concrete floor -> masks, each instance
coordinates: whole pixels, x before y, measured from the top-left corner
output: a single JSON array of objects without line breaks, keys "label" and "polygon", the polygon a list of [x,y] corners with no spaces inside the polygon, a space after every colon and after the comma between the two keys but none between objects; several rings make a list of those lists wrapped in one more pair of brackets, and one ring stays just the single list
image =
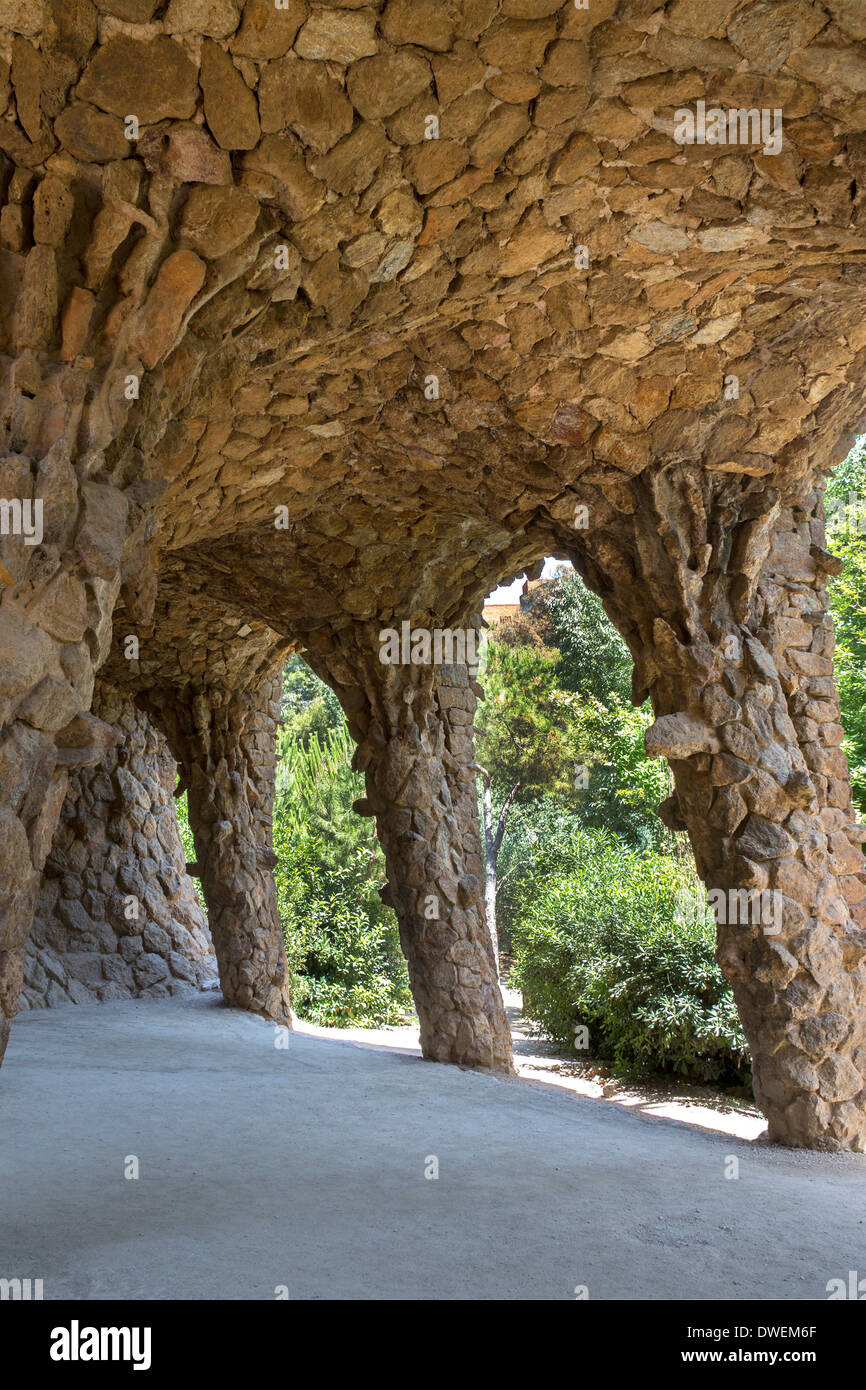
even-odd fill
[{"label": "concrete floor", "polygon": [[[297,1033],[278,1051],[273,1025],[222,1006],[218,994],[190,998],[36,1011],[16,1020],[0,1081],[0,1277],[43,1278],[45,1298],[269,1299],[285,1284],[292,1299],[570,1299],[585,1285],[592,1300],[825,1300],[827,1280],[866,1270],[866,1158],[789,1152],[651,1117],[532,1082],[502,1079],[424,1062],[415,1056]],[[123,1178],[128,1154],[139,1159],[139,1180]],[[739,1158],[739,1180],[724,1178],[729,1155]],[[425,1162],[438,1158],[439,1180],[425,1180]]]}]

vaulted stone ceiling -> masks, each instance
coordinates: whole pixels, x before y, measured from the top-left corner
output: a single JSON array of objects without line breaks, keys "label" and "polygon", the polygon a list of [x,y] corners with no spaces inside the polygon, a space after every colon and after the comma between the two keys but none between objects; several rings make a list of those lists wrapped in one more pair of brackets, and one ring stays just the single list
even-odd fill
[{"label": "vaulted stone ceiling", "polygon": [[[159,549],[220,585],[292,634],[342,618],[475,606],[492,582],[542,552],[574,544],[574,506],[589,505],[594,543],[620,524],[624,481],[659,464],[697,459],[719,474],[784,484],[835,460],[863,406],[866,335],[862,171],[866,150],[866,20],[855,2],[765,4],[591,0],[586,10],[555,0],[395,0],[377,5],[225,0],[106,0],[37,6],[4,0],[11,73],[0,144],[16,166],[3,219],[7,283],[26,254],[34,301],[16,335],[34,349],[52,346],[62,311],[62,360],[98,379],[103,412],[169,486],[159,510]],[[675,109],[697,104],[782,111],[783,150],[675,142]],[[128,373],[140,375],[140,403],[123,398]],[[274,528],[275,507],[288,507],[289,529]],[[739,378],[739,400],[724,397],[727,376]],[[138,139],[126,139],[127,116],[138,117]]]}]

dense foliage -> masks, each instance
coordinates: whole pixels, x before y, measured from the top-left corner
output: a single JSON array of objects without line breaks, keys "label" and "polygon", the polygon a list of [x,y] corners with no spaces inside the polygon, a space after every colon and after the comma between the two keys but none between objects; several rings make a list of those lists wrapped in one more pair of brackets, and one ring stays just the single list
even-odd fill
[{"label": "dense foliage", "polygon": [[289,799],[279,801],[274,826],[274,846],[280,862],[275,873],[278,902],[293,982],[292,1005],[301,1016],[324,1026],[378,1026],[399,1023],[412,1004],[394,915],[378,899],[378,888],[385,879],[376,855],[361,845],[350,847],[348,840],[321,837],[312,826],[299,826]]},{"label": "dense foliage", "polygon": [[861,816],[866,816],[866,439],[861,439],[829,481],[826,498],[828,548],[845,562],[845,570],[831,583],[831,605],[836,633],[835,667],[841,702],[842,723],[845,731],[844,749],[850,764],[854,800]]},{"label": "dense foliage", "polygon": [[556,667],[558,681],[563,689],[574,691],[585,698],[593,698],[606,708],[615,709],[630,703],[632,662],[625,643],[606,615],[599,597],[586,588],[576,574],[571,573],[550,585],[547,608],[558,656]]},{"label": "dense foliage", "polygon": [[398,1022],[412,1002],[394,913],[382,903],[378,893],[385,881],[384,858],[371,821],[354,814],[351,803],[363,794],[363,778],[350,768],[354,746],[334,694],[294,657],[285,670],[283,694],[283,721],[278,742],[278,766],[274,824],[277,897],[293,979],[293,1007],[302,1016],[325,1026],[376,1026]]},{"label": "dense foliage", "polygon": [[670,1071],[705,1081],[748,1082],[748,1062],[745,1041],[730,990],[714,959],[715,930],[711,913],[701,922],[678,921],[676,894],[701,890],[691,864],[654,852],[636,853],[606,831],[584,829],[572,815],[546,816],[535,842],[527,847],[508,879],[508,899],[517,908],[512,918],[516,981],[522,989],[525,1009],[548,1036],[571,1050],[580,1024],[588,1030],[588,1053],[629,1071]]},{"label": "dense foliage", "polygon": [[572,1051],[577,1026],[588,1028],[590,1054],[632,1071],[675,1071],[701,1080],[747,1081],[748,1057],[732,994],[714,959],[715,927],[710,913],[698,922],[681,923],[675,911],[675,894],[685,892],[704,900],[686,837],[667,832],[658,820],[658,807],[671,788],[666,762],[647,758],[642,737],[653,717],[649,704],[638,710],[631,703],[631,657],[596,596],[571,572],[534,586],[519,616],[493,630],[482,678],[487,697],[476,720],[479,761],[488,769],[499,804],[520,779],[497,864],[497,917],[501,943],[515,954],[512,981],[522,987],[525,1011],[546,1035]]},{"label": "dense foliage", "polygon": [[523,803],[547,795],[568,796],[573,786],[578,744],[574,722],[578,700],[564,693],[557,683],[554,656],[543,648],[527,645],[508,645],[492,640],[487,643],[482,675],[485,697],[476,714],[476,751],[479,762],[490,771],[494,793],[500,800],[520,781],[519,801]]},{"label": "dense foliage", "polygon": [[630,699],[632,661],[627,648],[604,613],[601,603],[573,573],[539,584],[521,618],[495,628],[486,650],[486,662],[482,677],[486,695],[475,720],[478,761],[489,770],[499,804],[519,779],[518,806],[551,798],[579,813],[582,824],[611,830],[635,848],[654,848],[677,854],[684,852],[657,818],[658,806],[670,791],[670,776],[665,761],[647,759],[642,738],[653,717],[649,705],[635,710]]},{"label": "dense foliage", "polygon": [[278,766],[292,745],[298,744],[306,746],[314,733],[321,741],[329,732],[345,728],[345,720],[338,698],[331,688],[321,681],[297,654],[293,654],[284,668],[281,705],[281,724],[277,750]]}]

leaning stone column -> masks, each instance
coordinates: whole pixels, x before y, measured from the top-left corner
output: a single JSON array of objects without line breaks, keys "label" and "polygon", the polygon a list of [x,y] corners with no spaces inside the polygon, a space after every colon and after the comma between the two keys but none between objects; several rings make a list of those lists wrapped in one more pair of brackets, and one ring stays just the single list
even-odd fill
[{"label": "leaning stone column", "polygon": [[824,551],[820,495],[804,487],[787,495],[671,467],[665,476],[639,487],[635,583],[614,601],[634,642],[638,699],[650,692],[657,717],[646,738],[648,751],[669,758],[677,790],[661,810],[667,824],[689,830],[698,866],[718,915],[718,961],[731,984],[751,1050],[756,1097],[768,1118],[770,1140],[794,1146],[866,1151],[866,877],[852,805],[832,665],[833,639],[826,576],[836,562]]},{"label": "leaning stone column", "polygon": [[148,699],[148,707],[166,731],[188,788],[189,818],[195,844],[198,871],[205,899],[225,1002],[291,1027],[290,980],[272,870],[277,861],[272,848],[272,818],[275,770],[275,740],[279,713],[280,675],[274,675],[252,689],[246,687],[233,692],[217,688],[161,693]]},{"label": "leaning stone column", "polygon": [[59,825],[45,867],[30,943],[19,1009],[165,995],[204,985],[215,977],[215,961],[204,912],[185,869],[186,858],[179,832],[173,796],[177,769],[161,734],[127,696],[98,680],[92,709],[102,722],[108,747],[97,760],[71,774]]},{"label": "leaning stone column", "polygon": [[[145,611],[149,597],[148,562],[143,547],[152,521],[150,485],[134,478],[141,470],[136,460],[120,455],[111,471],[100,463],[98,422],[84,410],[86,377],[70,368],[40,364],[24,343],[16,363],[0,356],[0,491],[4,515],[0,543],[0,948],[0,1056],[2,1060],[22,986],[29,935],[44,866],[66,792],[69,770],[99,761],[112,733],[88,714],[96,671],[110,649],[112,609],[123,586],[130,592],[130,610]],[[82,459],[79,437],[93,444],[90,455]]]},{"label": "leaning stone column", "polygon": [[419,1020],[422,1051],[428,1059],[506,1072],[512,1071],[511,1040],[485,920],[483,894],[483,860],[478,819],[472,731],[476,694],[466,665],[381,664],[377,628],[341,634],[339,652],[326,637],[327,646],[306,654],[312,665],[337,690],[358,744],[353,765],[365,773],[367,795],[354,809],[377,818],[377,832],[386,856],[388,883],[382,899],[395,910]]}]

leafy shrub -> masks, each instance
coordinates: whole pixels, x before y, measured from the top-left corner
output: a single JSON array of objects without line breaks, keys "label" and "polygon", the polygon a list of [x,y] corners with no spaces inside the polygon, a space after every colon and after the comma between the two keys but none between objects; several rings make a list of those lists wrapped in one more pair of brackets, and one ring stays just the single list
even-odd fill
[{"label": "leafy shrub", "polygon": [[511,813],[499,857],[497,880],[497,920],[501,949],[508,952],[513,950],[513,928],[524,907],[526,885],[532,883],[533,866],[542,844],[553,845],[568,835],[573,828],[576,818],[574,811],[554,799],[544,799],[525,805],[516,805]]},{"label": "leafy shrub", "polygon": [[378,890],[385,880],[384,857],[370,822],[352,813],[351,802],[363,793],[361,778],[351,770],[352,742],[345,725],[320,738],[315,731],[307,731],[307,742],[284,745],[277,783],[273,841],[278,860],[275,876],[278,903],[292,977],[293,1008],[303,1017],[323,1026],[380,1026],[398,1023],[412,1003],[395,914],[381,903]]},{"label": "leafy shrub", "polygon": [[361,850],[348,865],[329,865],[322,844],[313,836],[287,837],[284,822],[275,826],[275,847],[280,859],[275,874],[278,901],[292,976],[293,1006],[300,1016],[322,1026],[380,1026],[399,1023],[411,1001],[395,920],[379,902],[378,911],[372,900],[368,857]]},{"label": "leafy shrub", "polygon": [[747,1048],[730,989],[714,959],[715,930],[710,912],[702,923],[675,921],[675,896],[679,890],[700,891],[692,865],[663,855],[634,853],[603,831],[585,829],[561,816],[557,827],[551,825],[513,872],[508,886],[517,983],[522,987],[525,1011],[553,1040],[571,1049],[578,1024],[588,1027],[591,1054],[632,1072],[671,1071],[708,1081],[748,1082]]}]

